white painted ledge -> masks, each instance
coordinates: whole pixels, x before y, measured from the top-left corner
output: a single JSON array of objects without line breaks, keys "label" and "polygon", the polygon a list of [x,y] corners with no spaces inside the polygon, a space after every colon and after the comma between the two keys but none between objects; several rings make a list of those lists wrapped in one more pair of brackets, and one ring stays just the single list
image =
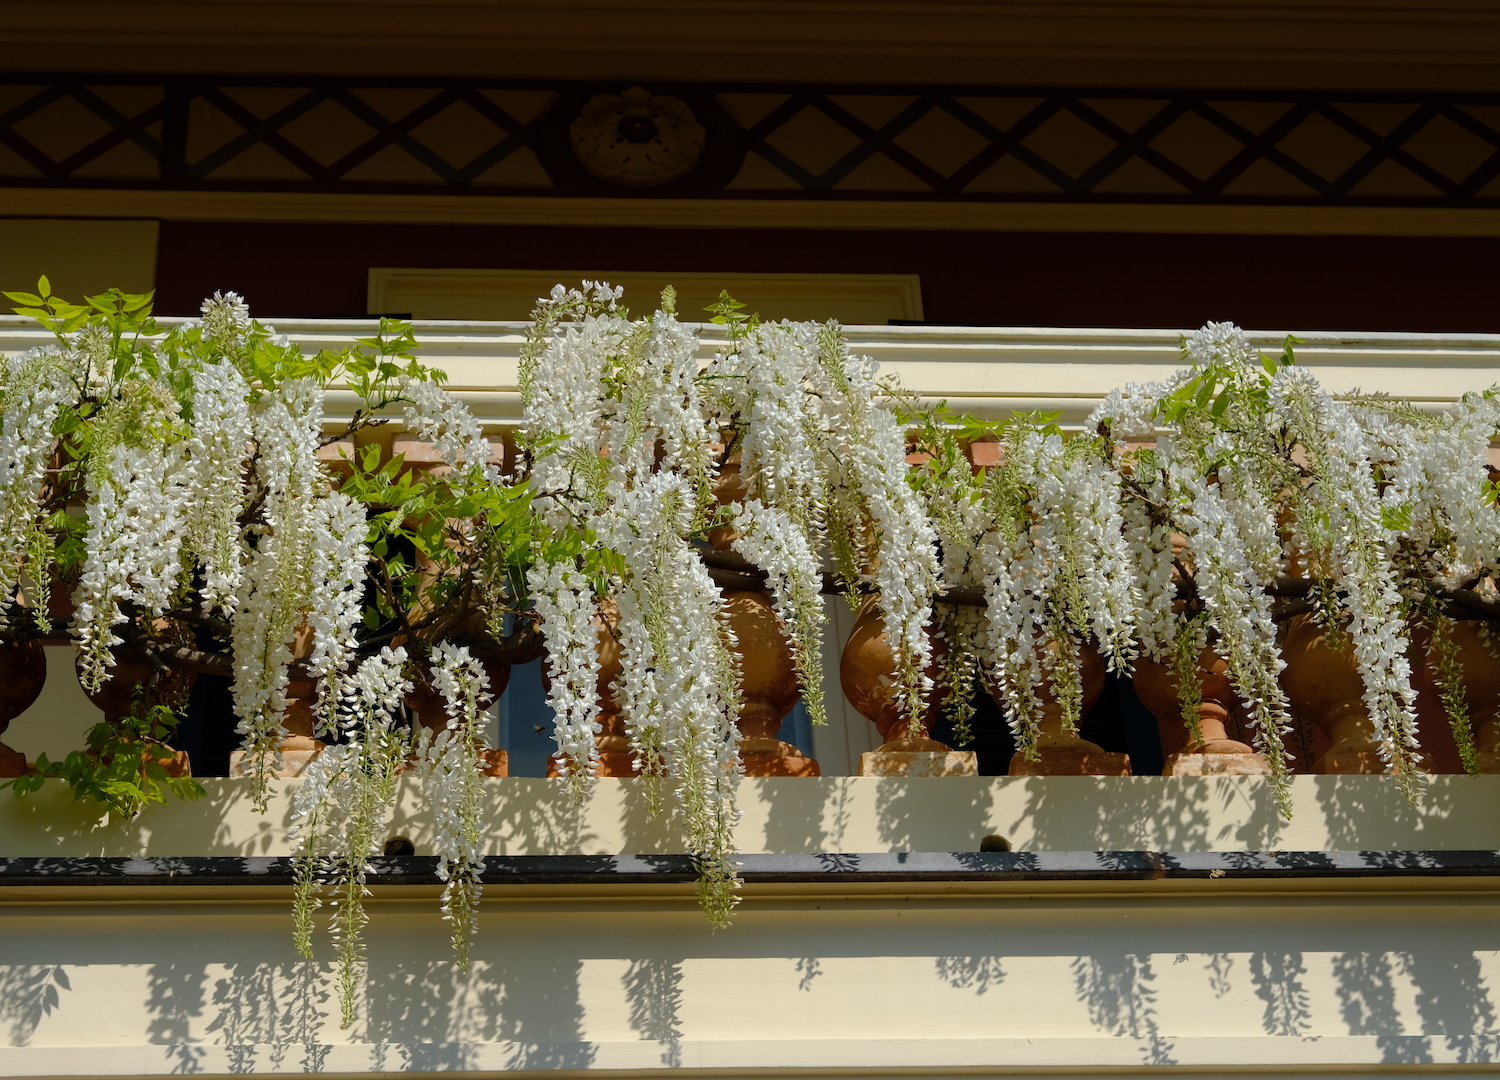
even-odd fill
[{"label": "white painted ledge", "polygon": [[[1391,778],[1376,776],[1307,776],[1292,778],[1294,813],[1289,822],[1279,817],[1267,783],[1260,777],[1140,777],[753,778],[742,782],[737,840],[744,853],[977,851],[982,837],[998,832],[1022,851],[1169,851],[1500,850],[1500,776],[1430,778],[1419,807],[1408,807]],[[207,800],[150,807],[134,822],[108,822],[97,806],[74,803],[61,780],[20,801],[0,792],[0,857],[256,856],[293,854],[285,839],[293,780],[275,781],[279,790],[267,816],[253,812],[245,780],[203,779]],[[674,821],[648,818],[637,780],[602,779],[584,806],[572,807],[560,781],[535,778],[489,779],[484,824],[488,852],[497,855],[681,853],[681,830]],[[403,784],[389,834],[413,840],[417,854],[434,854],[432,824],[411,783]]]},{"label": "white painted ledge", "polygon": [[[846,327],[852,348],[881,362],[883,370],[896,373],[906,388],[984,418],[1003,418],[1014,410],[1062,411],[1064,422],[1078,424],[1107,392],[1126,383],[1162,379],[1181,367],[1177,340],[1185,330],[873,326]],[[1468,391],[1484,390],[1500,379],[1500,335],[1296,330],[1298,358],[1333,392],[1380,391],[1436,410]],[[451,384],[481,419],[497,427],[515,423],[521,416],[516,364],[527,323],[435,321],[414,324],[424,361],[448,372]],[[278,319],[268,314],[262,317],[308,351],[339,347],[373,332],[372,320]],[[0,317],[0,352],[11,354],[53,339],[19,316]],[[1251,331],[1251,340],[1266,352],[1279,353],[1286,331]],[[707,358],[722,342],[719,326],[702,325],[702,355]],[[328,399],[331,412],[352,409],[352,397],[334,391]]]}]

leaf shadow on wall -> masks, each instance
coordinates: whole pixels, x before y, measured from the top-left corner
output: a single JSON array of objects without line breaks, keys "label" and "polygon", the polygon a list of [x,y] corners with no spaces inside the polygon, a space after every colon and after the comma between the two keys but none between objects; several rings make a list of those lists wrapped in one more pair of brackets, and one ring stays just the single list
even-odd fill
[{"label": "leaf shadow on wall", "polygon": [[674,1069],[682,1065],[680,1006],[682,1002],[682,960],[653,957],[632,959],[621,981],[629,1008],[628,1023],[643,1039],[657,1042],[663,1045],[661,1064]]},{"label": "leaf shadow on wall", "polygon": [[814,853],[843,851],[855,804],[847,778],[825,778],[818,780],[796,777],[778,777],[759,779],[757,791],[766,816],[762,843],[764,852]]},{"label": "leaf shadow on wall", "polygon": [[186,960],[179,962],[160,962],[150,965],[147,974],[147,1008],[150,1019],[146,1029],[147,1043],[164,1044],[174,1073],[198,1073],[204,1071],[203,1062],[208,1053],[202,1045],[195,1045],[193,1027],[205,1011],[207,975],[205,963]]},{"label": "leaf shadow on wall", "polygon": [[1420,798],[1416,806],[1408,802],[1392,776],[1327,776],[1314,777],[1318,807],[1324,818],[1328,850],[1356,850],[1384,847],[1414,851],[1423,848],[1422,834],[1426,823],[1445,821],[1462,812],[1458,797],[1468,776],[1444,777],[1422,783]]},{"label": "leaf shadow on wall", "polygon": [[1096,1026],[1114,1036],[1134,1039],[1139,1041],[1144,1063],[1161,1066],[1176,1064],[1173,1043],[1161,1032],[1156,1010],[1157,991],[1154,985],[1156,977],[1149,955],[1122,953],[1077,957],[1072,964],[1076,992],[1087,1008],[1090,1019]]},{"label": "leaf shadow on wall", "polygon": [[[229,1073],[250,1075],[263,1067],[274,1072],[288,1069],[288,1053],[298,1046],[304,1051],[294,1070],[312,1074],[323,1071],[331,1047],[322,1042],[321,1028],[328,1015],[333,965],[299,960],[281,963],[249,961],[225,965],[225,975],[215,981],[210,1003],[219,1011],[203,1030],[209,1040],[226,1046]],[[264,1047],[269,1047],[264,1062],[259,1059]]]},{"label": "leaf shadow on wall", "polygon": [[[366,996],[366,1039],[401,1059],[384,1064],[383,1070],[428,1072],[478,1069],[477,1044],[508,1043],[507,1069],[585,1069],[593,1063],[594,1050],[582,1037],[583,1010],[579,988],[583,960],[559,954],[555,942],[543,935],[508,932],[481,916],[482,927],[470,950],[473,959],[467,972],[459,971],[444,955],[448,943],[430,932],[372,937]],[[415,916],[386,916],[393,922]]]},{"label": "leaf shadow on wall", "polygon": [[1144,850],[1177,851],[1210,850],[1228,845],[1256,851],[1274,849],[1284,826],[1268,786],[1238,784],[1239,777],[1132,777],[1049,776],[1025,778],[1026,802],[1007,835],[1031,835],[1025,846],[1035,850],[1134,851]]},{"label": "leaf shadow on wall", "polygon": [[6,1045],[18,1047],[27,1045],[44,1017],[49,1016],[62,1005],[59,990],[71,991],[71,984],[65,968],[59,964],[0,966],[0,1024],[9,1029]]}]

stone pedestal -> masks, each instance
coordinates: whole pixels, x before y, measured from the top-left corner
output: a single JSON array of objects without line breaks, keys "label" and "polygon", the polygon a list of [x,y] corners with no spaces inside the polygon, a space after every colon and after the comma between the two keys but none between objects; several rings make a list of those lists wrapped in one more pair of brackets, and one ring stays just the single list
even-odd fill
[{"label": "stone pedestal", "polygon": [[885,777],[925,777],[978,776],[977,755],[972,751],[911,751],[878,749],[861,755],[858,775]]},{"label": "stone pedestal", "polygon": [[[1038,691],[1040,710],[1035,758],[1029,759],[1019,752],[1012,756],[1007,773],[1014,776],[1092,775],[1107,776],[1127,776],[1132,774],[1128,754],[1107,751],[1067,728],[1063,708],[1054,691],[1052,680],[1047,677]],[[1079,649],[1081,691],[1080,714],[1087,713],[1097,702],[1105,686],[1105,665],[1101,654],[1090,644],[1084,644]],[[1004,708],[1003,697],[990,685],[991,696]]]},{"label": "stone pedestal", "polygon": [[1199,653],[1196,669],[1199,702],[1195,710],[1198,735],[1196,742],[1191,738],[1173,670],[1144,658],[1136,659],[1132,681],[1138,698],[1155,716],[1166,764],[1162,775],[1268,775],[1270,766],[1251,746],[1229,735],[1229,726],[1236,723],[1237,696],[1228,677],[1228,661],[1210,647]]},{"label": "stone pedestal", "polygon": [[[280,761],[279,768],[274,758],[267,761],[273,776],[277,778],[292,778],[301,776],[309,765],[322,751],[325,744],[308,736],[288,735],[279,746]],[[248,754],[243,750],[235,750],[229,756],[229,777],[234,778],[246,778],[250,776],[246,761]]]},{"label": "stone pedestal", "polygon": [[1265,758],[1258,753],[1199,753],[1181,752],[1168,756],[1162,775],[1169,776],[1246,775],[1271,775],[1271,769]]},{"label": "stone pedestal", "polygon": [[1078,739],[1075,747],[1039,747],[1037,760],[1029,761],[1018,753],[1012,759],[1008,771],[1011,776],[1058,776],[1065,775],[1132,776],[1128,754],[1109,752],[1086,740]]}]

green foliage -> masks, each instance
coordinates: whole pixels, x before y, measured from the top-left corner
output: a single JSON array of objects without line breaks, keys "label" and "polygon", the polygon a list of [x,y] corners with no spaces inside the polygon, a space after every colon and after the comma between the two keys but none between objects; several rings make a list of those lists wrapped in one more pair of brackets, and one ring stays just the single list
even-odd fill
[{"label": "green foliage", "polygon": [[736,300],[726,291],[721,291],[718,301],[703,310],[712,313],[711,323],[725,326],[732,343],[755,331],[759,324],[759,315],[753,313],[748,315],[743,313],[746,304]]},{"label": "green foliage", "polygon": [[[87,517],[68,510],[86,499],[90,479],[100,485],[113,446],[158,446],[185,437],[192,420],[193,377],[209,363],[232,362],[249,384],[252,409],[264,394],[294,379],[345,384],[360,401],[336,440],[388,422],[391,411],[403,404],[406,380],[447,381],[444,373],[419,361],[411,322],[383,317],[373,335],[309,354],[254,320],[232,336],[214,332],[207,318],[164,328],[151,316],[152,295],[111,290],[77,304],[55,297],[45,276],[33,292],[6,293],[18,313],[35,319],[55,336],[64,349],[37,362],[63,366],[76,388],[74,403],[60,407],[51,431],[57,443],[42,491],[42,509],[27,547],[26,594],[40,633],[51,633],[47,601],[52,584],[74,585],[86,557]],[[525,600],[525,572],[531,561],[530,485],[496,486],[470,470],[411,470],[399,456],[382,462],[382,449],[373,443],[354,453],[341,489],[367,508],[373,586],[363,599],[361,644],[373,648],[404,632],[417,647],[440,636],[476,601],[493,609],[489,623],[496,631]],[[77,799],[98,801],[126,816],[171,794],[195,798],[202,790],[191,780],[168,777],[159,760],[143,750],[160,745],[177,721],[165,706],[151,704],[117,725],[99,724],[88,735],[86,747],[57,762],[41,759],[36,773],[11,784],[18,796],[34,790],[48,777],[67,780]],[[182,643],[199,623],[191,575],[184,572],[178,609],[167,612],[166,638]],[[240,524],[252,532],[261,526],[261,502],[250,499]],[[220,632],[217,643],[201,646],[224,654],[229,640]],[[20,380],[0,393],[24,393],[31,389]],[[164,634],[143,625],[144,636],[155,640]]]},{"label": "green foliage", "polygon": [[[1192,428],[1207,421],[1232,424],[1251,416],[1262,416],[1269,409],[1269,392],[1272,381],[1279,371],[1295,364],[1294,346],[1302,340],[1288,334],[1284,340],[1281,354],[1275,359],[1262,354],[1260,360],[1261,371],[1252,378],[1231,364],[1215,363],[1198,367],[1193,377],[1160,400],[1157,406],[1158,414],[1167,425]],[[1231,406],[1238,406],[1239,412],[1231,416]]]},{"label": "green foliage", "polygon": [[86,749],[71,752],[60,762],[52,762],[44,752],[36,761],[33,773],[0,785],[11,787],[17,799],[39,789],[47,778],[64,779],[73,789],[73,801],[93,801],[104,805],[121,818],[132,818],[148,805],[164,803],[168,794],[191,801],[204,796],[204,788],[191,778],[170,776],[163,763],[170,760],[173,752],[165,743],[179,724],[178,716],[166,705],[145,706],[139,696],[130,715],[116,723],[100,722],[86,732]]},{"label": "green foliage", "polygon": [[1460,657],[1459,647],[1451,635],[1453,621],[1433,611],[1435,604],[1428,602],[1424,618],[1430,633],[1427,656],[1441,701],[1448,719],[1462,765],[1469,775],[1480,775],[1480,767],[1467,695],[1466,675]]}]

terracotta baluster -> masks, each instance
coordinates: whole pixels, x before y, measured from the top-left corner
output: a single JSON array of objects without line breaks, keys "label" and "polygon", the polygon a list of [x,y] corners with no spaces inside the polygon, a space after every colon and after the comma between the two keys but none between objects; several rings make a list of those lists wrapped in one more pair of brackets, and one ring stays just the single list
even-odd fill
[{"label": "terracotta baluster", "polygon": [[[42,641],[33,640],[18,644],[10,643],[0,644],[0,673],[5,677],[0,682],[0,735],[4,734],[10,723],[34,704],[43,689],[46,678],[46,657]],[[25,755],[0,741],[0,778],[15,778],[26,774],[28,767]]]},{"label": "terracotta baluster", "polygon": [[[1126,776],[1131,774],[1128,754],[1109,752],[1065,728],[1064,709],[1053,694],[1051,678],[1045,678],[1038,692],[1041,714],[1039,721],[1038,756],[1036,760],[1027,760],[1019,751],[1011,760],[1008,772],[1012,776],[1085,775]],[[1082,687],[1080,714],[1087,714],[1102,694],[1105,678],[1105,666],[1102,656],[1091,644],[1079,647]],[[991,693],[1004,709],[1003,702],[992,685]]]},{"label": "terracotta baluster", "polygon": [[1192,743],[1182,714],[1177,685],[1172,668],[1142,658],[1135,661],[1133,683],[1139,701],[1156,716],[1166,762],[1162,775],[1269,775],[1267,761],[1250,746],[1231,737],[1229,730],[1238,699],[1227,675],[1228,664],[1224,656],[1206,647],[1198,657],[1197,676],[1201,698],[1197,711],[1200,740]]},{"label": "terracotta baluster", "polygon": [[742,738],[740,753],[747,776],[819,776],[821,771],[816,761],[804,756],[797,747],[776,738],[780,726],[800,698],[801,689],[783,626],[766,593],[757,591],[725,591],[724,598],[740,655],[742,708],[737,724]]},{"label": "terracotta baluster", "polygon": [[902,709],[895,680],[896,661],[887,642],[877,597],[872,595],[865,598],[841,658],[840,677],[845,696],[854,707],[876,725],[884,742],[877,750],[861,756],[860,775],[915,776],[977,775],[977,755],[971,751],[956,751],[931,738],[931,729],[945,705],[941,683],[937,679],[945,646],[940,639],[932,636],[933,656],[926,673],[936,683],[924,715],[914,729]]},{"label": "terracotta baluster", "polygon": [[[740,754],[747,776],[820,776],[820,768],[816,760],[806,757],[797,747],[776,738],[782,723],[801,697],[801,687],[783,623],[775,612],[768,592],[724,590],[723,595],[740,657],[742,710],[736,723],[742,738]],[[748,494],[743,482],[740,453],[732,454],[721,467],[712,486],[717,501],[724,506],[744,499]],[[711,529],[707,539],[715,550],[730,551],[737,533],[731,527]]]},{"label": "terracotta baluster", "polygon": [[[1348,643],[1331,641],[1312,613],[1294,615],[1282,625],[1278,640],[1286,666],[1279,678],[1297,724],[1318,730],[1327,738],[1327,748],[1311,765],[1310,772],[1322,774],[1383,774],[1390,770],[1380,753],[1381,746],[1363,700],[1364,686]],[[1429,758],[1424,768],[1431,768]]]}]

